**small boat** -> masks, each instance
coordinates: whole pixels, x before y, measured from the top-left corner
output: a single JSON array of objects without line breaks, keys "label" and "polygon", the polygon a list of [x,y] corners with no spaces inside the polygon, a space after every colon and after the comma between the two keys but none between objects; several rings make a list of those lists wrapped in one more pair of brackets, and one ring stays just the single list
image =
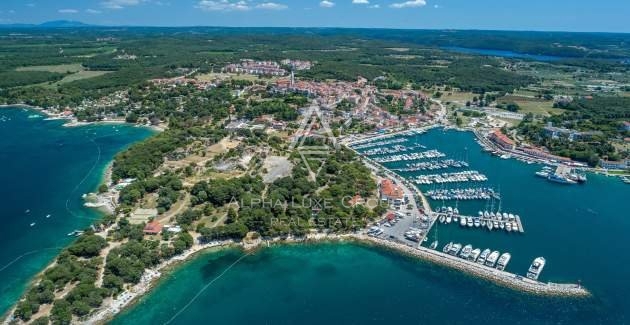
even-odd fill
[{"label": "small boat", "polygon": [[36,223],[34,222],[30,224],[30,227],[32,227],[36,225]]},{"label": "small boat", "polygon": [[485,227],[486,225],[486,221],[485,220],[481,220],[480,225],[481,223],[481,227]]},{"label": "small boat", "polygon": [[50,218],[51,216],[49,213],[48,216],[47,214],[45,218]]},{"label": "small boat", "polygon": [[499,226],[501,229],[505,229],[505,223],[504,222],[500,222],[499,225]]},{"label": "small boat", "polygon": [[481,225],[479,218],[475,218],[473,222],[475,227],[480,227]]},{"label": "small boat", "polygon": [[511,232],[512,230],[512,226],[511,222],[507,222],[509,223],[506,223],[505,228],[506,231]]},{"label": "small boat", "polygon": [[30,209],[28,209],[26,210],[25,211],[26,214],[30,213]]},{"label": "small boat", "polygon": [[546,263],[546,260],[542,257],[539,257],[535,258],[527,272],[527,278],[534,280],[537,280],[544,267]]},{"label": "small boat", "polygon": [[492,221],[488,221],[487,224],[488,231],[489,230],[493,230],[494,226],[493,227],[493,223]]},{"label": "small boat", "polygon": [[476,262],[476,263],[481,264],[483,265],[485,262],[488,256],[491,252],[491,250],[490,249],[486,249],[482,251]]},{"label": "small boat", "polygon": [[452,222],[452,218],[451,215],[448,215],[446,218],[446,223],[449,224]]},{"label": "small boat", "polygon": [[444,215],[441,215],[439,218],[440,223],[444,223],[446,218]]},{"label": "small boat", "polygon": [[460,226],[466,226],[467,222],[466,223],[466,218],[462,217],[461,219],[460,217]]},{"label": "small boat", "polygon": [[468,217],[467,220],[467,225],[468,227],[472,227],[474,224],[472,217]]},{"label": "small boat", "polygon": [[437,240],[433,242],[432,242],[430,246],[431,249],[436,249],[437,245],[438,247],[438,242]]}]

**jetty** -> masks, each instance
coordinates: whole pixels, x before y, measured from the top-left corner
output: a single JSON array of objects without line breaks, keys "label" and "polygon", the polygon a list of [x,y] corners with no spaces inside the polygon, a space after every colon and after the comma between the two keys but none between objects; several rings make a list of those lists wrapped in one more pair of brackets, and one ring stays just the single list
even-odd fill
[{"label": "jetty", "polygon": [[430,261],[434,263],[459,270],[466,273],[480,277],[493,282],[497,284],[517,290],[539,295],[550,296],[583,297],[587,297],[592,294],[579,284],[560,284],[548,282],[546,283],[531,279],[515,274],[473,262],[435,250],[420,246],[416,247],[412,247],[401,243],[363,235],[355,235],[355,238],[404,253],[408,255]]}]

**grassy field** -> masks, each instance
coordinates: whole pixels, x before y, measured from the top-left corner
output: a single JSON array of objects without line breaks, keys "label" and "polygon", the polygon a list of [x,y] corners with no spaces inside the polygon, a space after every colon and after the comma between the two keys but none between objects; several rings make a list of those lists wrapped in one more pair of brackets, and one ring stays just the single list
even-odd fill
[{"label": "grassy field", "polygon": [[556,114],[560,114],[564,111],[561,109],[553,108],[553,101],[547,101],[542,99],[526,97],[514,96],[506,96],[498,99],[497,102],[500,103],[506,102],[507,103],[513,102],[519,105],[520,107],[519,113],[532,113],[535,115],[542,115],[544,116]]},{"label": "grassy field", "polygon": [[440,99],[443,103],[450,102],[457,103],[463,105],[465,105],[467,101],[472,101],[472,100],[476,95],[471,92],[460,92],[454,91],[448,92],[441,90],[440,90],[443,94]]},{"label": "grassy field", "polygon": [[66,64],[58,65],[36,66],[30,66],[17,68],[16,71],[40,71],[58,73],[74,73],[79,72],[84,70],[81,64],[77,63],[78,64]]},{"label": "grassy field", "polygon": [[89,71],[83,70],[69,75],[65,77],[56,84],[62,84],[67,83],[78,80],[91,78],[103,75],[111,72],[109,71]]},{"label": "grassy field", "polygon": [[70,73],[61,80],[55,83],[48,83],[36,84],[37,86],[48,87],[55,87],[62,84],[69,83],[74,81],[96,77],[109,73],[109,71],[95,71],[85,70],[82,65],[77,63],[78,64],[65,64],[59,65],[39,66],[35,66],[21,67],[16,69],[16,71],[39,71],[59,73]]}]

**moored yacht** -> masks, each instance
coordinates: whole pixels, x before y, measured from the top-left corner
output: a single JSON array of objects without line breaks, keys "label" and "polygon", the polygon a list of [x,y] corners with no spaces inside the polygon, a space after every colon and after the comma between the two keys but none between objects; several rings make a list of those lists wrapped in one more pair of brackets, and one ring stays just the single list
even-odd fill
[{"label": "moored yacht", "polygon": [[473,262],[476,262],[477,259],[481,253],[481,250],[478,248],[477,248],[473,250],[472,251],[468,259],[469,260]]},{"label": "moored yacht", "polygon": [[487,258],[485,262],[485,265],[490,267],[494,267],[496,263],[498,258],[499,258],[500,252],[496,251],[493,251]]},{"label": "moored yacht", "polygon": [[501,271],[505,270],[505,269],[511,258],[511,254],[506,252],[499,257],[497,264],[497,269],[501,270]]},{"label": "moored yacht", "polygon": [[467,220],[467,225],[468,227],[472,227],[474,225],[472,217],[468,217]]},{"label": "moored yacht", "polygon": [[474,226],[476,227],[480,227],[481,225],[479,218],[476,218],[472,221],[474,222]]},{"label": "moored yacht", "polygon": [[535,258],[530,267],[527,273],[527,278],[534,280],[537,280],[544,267],[546,263],[546,260],[542,257],[538,257],[536,258]]},{"label": "moored yacht", "polygon": [[443,250],[444,253],[448,253],[450,250],[453,244],[453,242],[449,242],[443,249]]},{"label": "moored yacht", "polygon": [[460,226],[466,226],[467,222],[466,223],[466,218],[462,217],[461,216],[460,222]]},{"label": "moored yacht", "polygon": [[464,247],[460,253],[460,257],[464,259],[468,259],[472,251],[472,245],[469,244],[465,246]]},{"label": "moored yacht", "polygon": [[490,249],[486,249],[482,251],[476,262],[476,263],[481,264],[483,265],[485,262],[488,256],[491,252],[491,250]]},{"label": "moored yacht", "polygon": [[449,252],[450,255],[457,256],[460,251],[462,247],[462,245],[458,243],[454,244],[453,244],[450,249]]},{"label": "moored yacht", "polygon": [[449,224],[452,222],[452,217],[451,215],[447,215],[446,218],[446,223]]}]

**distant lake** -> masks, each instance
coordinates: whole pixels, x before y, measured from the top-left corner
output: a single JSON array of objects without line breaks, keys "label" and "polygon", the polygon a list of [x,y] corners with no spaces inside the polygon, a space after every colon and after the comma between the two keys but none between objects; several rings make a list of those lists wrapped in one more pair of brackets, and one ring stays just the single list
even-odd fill
[{"label": "distant lake", "polygon": [[568,58],[556,56],[540,55],[521,53],[510,51],[501,50],[483,49],[474,48],[454,47],[440,47],[444,50],[467,54],[474,54],[478,55],[511,58],[527,59],[531,60],[547,62],[556,61]]}]

